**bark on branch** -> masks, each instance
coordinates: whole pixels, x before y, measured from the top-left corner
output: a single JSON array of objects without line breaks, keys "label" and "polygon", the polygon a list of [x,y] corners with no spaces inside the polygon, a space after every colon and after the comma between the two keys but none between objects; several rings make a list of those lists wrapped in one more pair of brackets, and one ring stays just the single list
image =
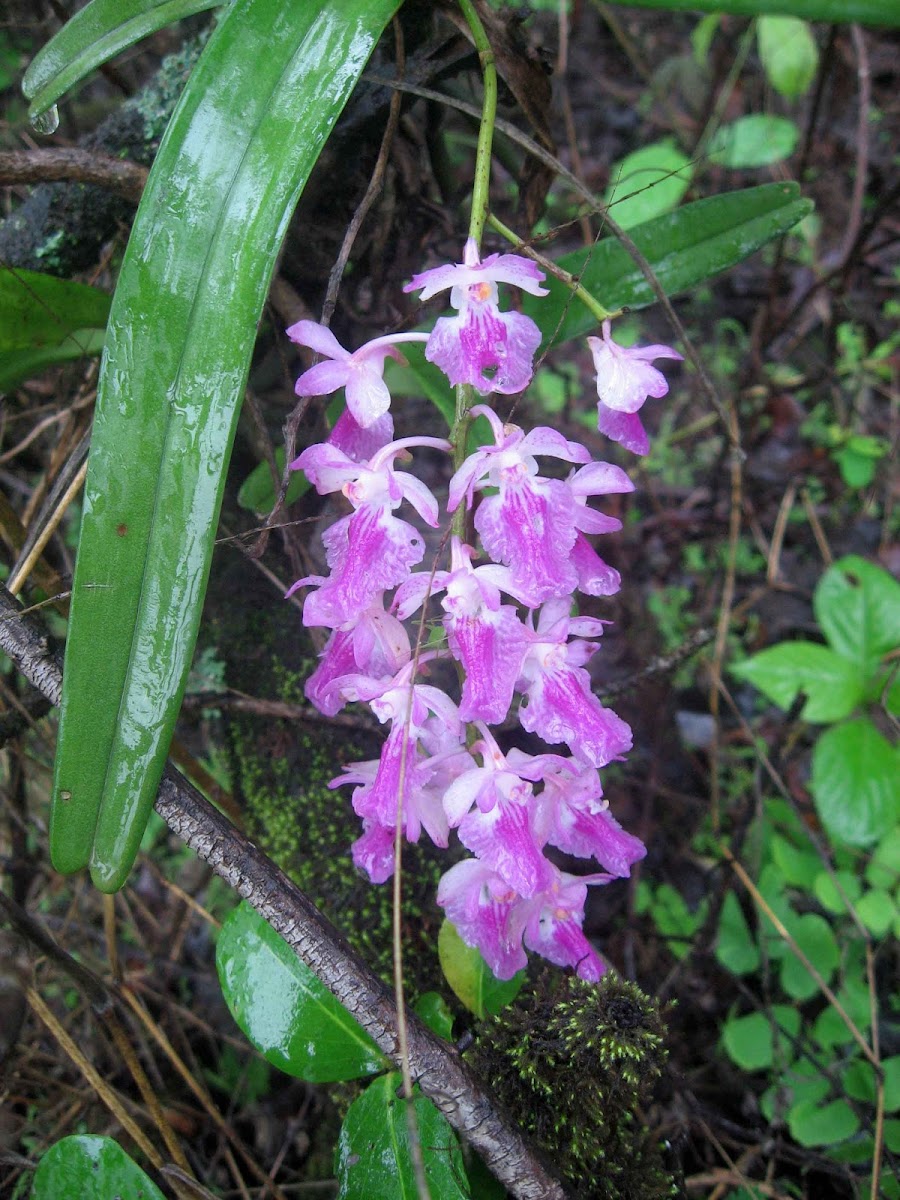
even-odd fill
[{"label": "bark on branch", "polygon": [[[261,914],[349,1011],[390,1058],[397,1059],[396,1014],[392,994],[304,894],[266,855],[247,839],[170,765],[160,786],[155,808],[173,831]],[[518,1200],[566,1200],[561,1186],[547,1175],[517,1131],[510,1127],[455,1049],[437,1037],[411,1013],[407,1013],[410,1073],[458,1132],[477,1150],[493,1173]],[[0,646],[21,671],[54,705],[59,703],[62,676],[60,655],[26,615],[5,587],[0,587]]]},{"label": "bark on branch", "polygon": [[95,185],[116,193],[135,204],[139,201],[149,173],[147,167],[100,151],[72,147],[68,148],[50,148],[33,151],[0,151],[0,185],[27,184],[63,181]]}]

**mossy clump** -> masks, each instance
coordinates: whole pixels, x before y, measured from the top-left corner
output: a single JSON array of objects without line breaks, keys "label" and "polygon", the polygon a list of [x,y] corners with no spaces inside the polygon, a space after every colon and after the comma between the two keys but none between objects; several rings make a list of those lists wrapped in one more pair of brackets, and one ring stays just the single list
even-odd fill
[{"label": "mossy clump", "polygon": [[649,1103],[667,1057],[664,1042],[665,1030],[658,1006],[634,984],[609,971],[597,985],[548,969],[508,1007],[478,1028],[474,1045],[466,1055],[500,1100],[546,1156],[572,1193],[585,1200],[659,1200],[676,1194],[674,1183],[664,1163],[663,1148],[647,1129],[639,1113]]}]

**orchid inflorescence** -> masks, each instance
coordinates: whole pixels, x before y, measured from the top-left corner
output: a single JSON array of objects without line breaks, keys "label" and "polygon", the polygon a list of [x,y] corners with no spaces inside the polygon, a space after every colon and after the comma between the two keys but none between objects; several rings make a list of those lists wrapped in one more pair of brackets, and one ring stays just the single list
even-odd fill
[{"label": "orchid inflorescence", "polygon": [[[456,316],[439,318],[431,332],[379,337],[350,354],[323,325],[304,319],[287,330],[292,339],[326,357],[296,382],[298,396],[319,396],[344,387],[348,406],[325,443],[309,446],[294,462],[322,495],[341,491],[352,508],[322,535],[330,575],[303,577],[290,591],[309,586],[302,622],[332,631],[305,692],[322,714],[334,715],[349,702],[364,701],[389,729],[379,760],[349,764],[331,786],[353,784],[352,804],[364,828],[352,849],[354,862],[376,884],[392,876],[398,820],[408,841],[417,842],[423,828],[434,844],[446,849],[452,828],[471,855],[444,873],[436,897],[465,943],[477,947],[495,975],[504,980],[526,965],[525,946],[593,981],[605,966],[582,932],[587,887],[627,876],[646,848],[614,820],[603,797],[599,770],[631,749],[631,729],[593,694],[585,665],[597,650],[605,621],[573,614],[575,592],[604,597],[618,591],[621,577],[595,551],[588,537],[620,529],[620,522],[590,507],[590,498],[633,490],[620,467],[591,460],[589,450],[545,425],[525,432],[480,403],[469,411],[488,421],[494,440],[467,456],[450,479],[447,512],[457,515],[449,542],[449,569],[412,570],[425,559],[426,544],[417,527],[395,513],[405,503],[432,529],[440,526],[440,504],[422,480],[398,467],[416,447],[453,452],[449,440],[420,436],[395,440],[383,367],[402,342],[425,341],[425,355],[456,385],[467,385],[482,394],[521,392],[530,381],[541,331],[528,316],[498,308],[498,284],[509,284],[541,297],[544,275],[535,263],[513,253],[483,258],[470,237],[461,264],[445,264],[416,275],[406,288],[426,299],[448,289]],[[637,413],[647,396],[663,396],[668,385],[651,360],[682,357],[665,345],[625,350],[612,340],[608,320],[600,338],[589,338],[597,377],[599,427],[606,436],[641,454],[647,451],[646,434]],[[490,727],[505,723],[518,695],[521,727],[569,754],[502,750]],[[433,596],[441,595],[443,637],[416,651],[406,625]],[[561,870],[543,854],[549,844],[567,855],[596,860],[602,870],[578,877]],[[426,680],[442,659],[458,664],[459,699]],[[460,508],[473,517],[485,559],[461,535]],[[537,460],[546,457],[572,464],[566,479],[542,476]]]}]

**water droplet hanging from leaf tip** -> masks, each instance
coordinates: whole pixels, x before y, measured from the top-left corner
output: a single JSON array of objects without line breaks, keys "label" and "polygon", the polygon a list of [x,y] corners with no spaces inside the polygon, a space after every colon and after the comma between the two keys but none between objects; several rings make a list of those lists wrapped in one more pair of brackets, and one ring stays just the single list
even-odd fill
[{"label": "water droplet hanging from leaf tip", "polygon": [[59,113],[57,105],[53,104],[47,109],[42,112],[34,114],[30,119],[30,123],[33,129],[39,134],[48,135],[55,133],[59,126]]}]

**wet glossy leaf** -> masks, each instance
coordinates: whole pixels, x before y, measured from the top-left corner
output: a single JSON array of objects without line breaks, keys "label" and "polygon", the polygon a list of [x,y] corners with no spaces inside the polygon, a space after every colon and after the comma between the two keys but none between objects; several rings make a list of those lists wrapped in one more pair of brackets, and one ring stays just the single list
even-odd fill
[{"label": "wet glossy leaf", "polygon": [[799,130],[794,122],[782,117],[753,113],[720,128],[711,142],[708,153],[711,160],[731,169],[748,169],[776,163],[790,157],[794,150],[799,136]]},{"label": "wet glossy leaf", "polygon": [[[339,1200],[419,1200],[409,1149],[409,1128],[406,1105],[400,1094],[402,1080],[399,1073],[392,1073],[373,1082],[349,1108],[340,1133],[335,1168],[339,1183]],[[413,1100],[417,1132],[423,1155],[426,1178],[431,1196],[443,1200],[466,1200],[470,1195],[458,1141],[451,1127],[430,1099],[418,1094]]]},{"label": "wet glossy leaf", "polygon": [[797,98],[806,92],[814,80],[818,64],[818,48],[810,26],[796,16],[776,15],[767,15],[760,18],[757,24],[757,39],[760,57],[767,77],[771,85],[778,93],[787,98]]},{"label": "wet glossy leaf", "polygon": [[610,173],[611,183],[603,202],[609,206],[616,221],[622,228],[628,229],[655,218],[676,208],[690,185],[692,173],[691,162],[669,139],[644,146],[613,166]]},{"label": "wet glossy leaf", "polygon": [[109,59],[158,30],[186,17],[216,6],[219,0],[91,0],[68,21],[54,38],[41,49],[27,69],[22,82],[23,93],[30,102],[29,113],[32,118],[45,112],[63,95]]},{"label": "wet glossy leaf", "polygon": [[243,901],[225,920],[216,945],[216,964],[224,998],[233,1017],[249,1040],[270,1063],[286,1073],[311,1082],[331,1082],[361,1078],[385,1070],[389,1064],[371,1038],[285,942],[250,905]]},{"label": "wet glossy leaf", "polygon": [[463,1004],[480,1019],[496,1014],[514,999],[524,983],[525,971],[519,971],[511,980],[501,981],[495,977],[477,949],[466,945],[451,922],[445,920],[440,929],[438,940],[438,949],[441,966],[450,987]]},{"label": "wet glossy leaf", "polygon": [[[832,23],[854,22],[895,27],[900,26],[900,9],[894,0],[627,0],[628,4],[637,7],[678,11],[709,12],[743,16],[759,16],[765,14],[785,14],[811,21],[819,21]],[[614,0],[615,3],[625,3],[626,0]]]},{"label": "wet glossy leaf", "polygon": [[345,0],[339,8],[323,0],[290,7],[277,0],[237,0],[220,20],[183,92],[149,177],[128,245],[115,294],[99,388],[67,644],[51,826],[51,857],[59,870],[74,872],[90,862],[95,883],[109,892],[123,884],[138,848],[168,749],[196,639],[225,473],[258,320],[284,232],[302,186],[397,0]]},{"label": "wet glossy leaf", "polygon": [[827,647],[813,643],[797,641],[775,645],[730,668],[733,675],[751,683],[781,708],[788,709],[801,692],[807,697],[800,716],[809,721],[831,722],[849,715],[862,699],[865,680],[854,664]]},{"label": "wet glossy leaf", "polygon": [[861,847],[872,845],[894,827],[900,817],[900,755],[867,718],[860,718],[824,731],[813,749],[811,785],[817,810],[833,841]]},{"label": "wet glossy leaf", "polygon": [[847,556],[832,565],[821,578],[814,595],[814,611],[820,626],[833,649],[853,663],[867,676],[874,674],[882,656],[900,646],[900,584],[882,568],[857,556]]},{"label": "wet glossy leaf", "polygon": [[64,1138],[53,1145],[40,1160],[32,1182],[31,1200],[60,1200],[64,1197],[77,1197],[81,1200],[155,1200],[165,1200],[162,1193],[144,1172],[113,1139],[101,1136],[77,1135]]},{"label": "wet glossy leaf", "polygon": [[[797,184],[772,184],[699,200],[629,230],[630,237],[649,262],[666,294],[671,296],[692,287],[745,259],[766,243],[790,229],[812,210],[811,202],[800,198]],[[639,308],[656,302],[655,294],[630,255],[615,238],[604,238],[589,250],[580,250],[561,257],[559,265],[581,278],[583,285],[611,310],[622,307]],[[550,293],[546,298],[523,297],[523,308],[555,344],[596,331],[596,320],[580,303],[573,301],[568,287],[552,277],[546,284]]]}]

